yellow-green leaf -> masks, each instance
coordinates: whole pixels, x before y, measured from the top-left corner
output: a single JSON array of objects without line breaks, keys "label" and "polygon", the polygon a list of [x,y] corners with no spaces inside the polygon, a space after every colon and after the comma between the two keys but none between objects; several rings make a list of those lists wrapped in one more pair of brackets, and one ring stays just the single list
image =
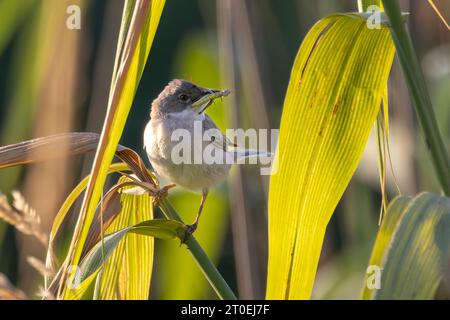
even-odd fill
[{"label": "yellow-green leaf", "polygon": [[[373,256],[381,257],[370,263],[378,264],[381,269],[381,288],[373,291],[371,298],[385,300],[394,299],[434,299],[439,286],[443,283],[443,287],[450,291],[448,275],[450,256],[450,198],[430,193],[423,193],[409,200],[403,197],[395,199],[388,211],[384,225],[391,224],[390,228],[381,226],[380,233],[387,231],[392,233],[392,225],[398,220],[391,236],[383,241],[386,236],[379,234],[373,250]],[[389,215],[397,217],[389,221]]]},{"label": "yellow-green leaf", "polygon": [[[408,205],[412,197],[404,196],[399,196],[391,202],[388,208],[388,212],[385,216],[379,229],[369,262],[369,266],[381,266],[384,253],[387,251],[397,226],[403,215],[405,209]],[[367,272],[364,281],[361,295],[362,299],[370,299],[373,292],[367,284],[370,275]]]},{"label": "yellow-green leaf", "polygon": [[[89,176],[83,179],[71,192],[65,200],[53,221],[52,229],[51,229],[49,237],[49,243],[46,258],[46,266],[50,268],[55,268],[53,258],[53,249],[54,251],[53,243],[55,238],[60,230],[61,225],[65,220],[70,209],[73,205],[76,200],[86,188],[88,182]],[[121,163],[111,164],[108,173],[111,173],[121,171],[125,171],[129,170],[128,165]],[[46,289],[49,284],[49,280],[47,275],[45,275],[44,280]]]},{"label": "yellow-green leaf", "polygon": [[[91,287],[95,284],[95,280],[98,274],[98,271],[97,271],[93,273],[88,277],[82,281],[81,281],[79,285],[75,286],[72,290],[67,290],[67,294],[65,298],[67,300],[82,300],[88,292]],[[76,281],[80,280],[78,271],[75,271],[74,275],[73,273],[74,278],[72,279],[68,278],[70,279],[72,284]]]},{"label": "yellow-green leaf", "polygon": [[326,227],[358,164],[379,110],[395,51],[388,29],[368,29],[364,19],[355,15],[334,15],[320,20],[310,31],[302,43],[294,64],[284,105],[276,160],[279,170],[271,177],[269,196],[269,254],[267,288],[266,297],[270,299],[309,299],[313,285]]},{"label": "yellow-green leaf", "polygon": [[[65,264],[63,270],[70,264],[77,265],[81,257],[82,252],[97,205],[101,197],[109,166],[112,160],[118,144],[141,77],[148,57],[165,2],[164,0],[136,0],[133,7],[132,16],[125,14],[121,29],[126,29],[126,39],[119,46],[118,53],[120,57],[117,61],[110,97],[107,113],[92,169],[80,214]],[[124,10],[129,10],[130,6],[126,5]]]},{"label": "yellow-green leaf", "polygon": [[[149,220],[120,230],[108,235],[101,241],[100,241],[87,253],[80,266],[80,278],[82,282],[89,278],[101,268],[107,266],[105,262],[111,257],[121,241],[128,233],[140,235],[147,237],[155,237],[163,239],[173,239],[181,236],[184,231],[185,227],[182,223],[171,220]],[[106,277],[109,279],[110,277],[105,276],[105,271],[103,271],[102,277]],[[120,269],[116,263],[113,268]],[[152,266],[140,266],[141,268],[150,267]],[[143,281],[146,279],[140,279]]]},{"label": "yellow-green leaf", "polygon": [[[136,234],[128,234],[118,245],[112,254],[111,258],[104,264],[104,270],[101,279],[98,299],[148,299],[151,278],[153,266],[154,244],[154,238]],[[152,200],[147,194],[141,195],[137,195],[121,194],[122,209],[118,216],[107,230],[107,233],[113,233],[144,221],[153,219],[153,209]],[[118,183],[129,180],[125,178],[121,178]]]}]

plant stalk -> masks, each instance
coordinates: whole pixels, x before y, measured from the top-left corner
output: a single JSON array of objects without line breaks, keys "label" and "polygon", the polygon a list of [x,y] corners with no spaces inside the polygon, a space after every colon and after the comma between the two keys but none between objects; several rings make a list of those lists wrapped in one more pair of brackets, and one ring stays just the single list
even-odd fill
[{"label": "plant stalk", "polygon": [[420,66],[418,58],[414,50],[411,39],[405,27],[402,17],[399,5],[397,0],[382,0],[385,12],[390,22],[391,28],[391,33],[405,77],[411,97],[425,137],[426,144],[430,151],[432,159],[440,184],[445,195],[450,196],[450,160],[445,146],[441,137],[429,94],[427,90],[425,79]]},{"label": "plant stalk", "polygon": [[[185,243],[190,252],[202,271],[206,278],[220,298],[224,300],[237,300],[237,298],[229,286],[211,261],[198,242],[192,235],[188,235],[185,241]],[[158,205],[167,219],[183,222],[179,215],[166,198]]]},{"label": "plant stalk", "polygon": [[368,8],[374,5],[377,6],[383,11],[383,5],[381,1],[382,0],[358,0],[358,10],[360,13],[368,11]]}]

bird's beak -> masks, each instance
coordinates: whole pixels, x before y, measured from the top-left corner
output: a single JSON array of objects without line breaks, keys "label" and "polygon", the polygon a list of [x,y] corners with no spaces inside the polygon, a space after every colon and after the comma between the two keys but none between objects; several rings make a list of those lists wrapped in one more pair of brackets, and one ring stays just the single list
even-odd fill
[{"label": "bird's beak", "polygon": [[206,89],[204,89],[203,95],[196,101],[191,106],[195,109],[199,108],[199,114],[204,112],[213,102],[215,99],[227,96],[231,93],[228,89],[224,90]]}]

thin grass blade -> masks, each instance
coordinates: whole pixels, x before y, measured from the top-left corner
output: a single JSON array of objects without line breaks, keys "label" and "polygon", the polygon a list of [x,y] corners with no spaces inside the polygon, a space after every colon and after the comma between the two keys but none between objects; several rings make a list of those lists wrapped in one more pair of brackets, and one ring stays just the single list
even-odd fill
[{"label": "thin grass blade", "polygon": [[[161,0],[136,0],[132,16],[124,15],[125,19],[122,24],[122,29],[127,29],[126,38],[123,43],[123,49],[117,51],[123,53],[115,71],[108,109],[95,159],[91,172],[91,177],[89,181],[72,242],[64,265],[64,269],[71,265],[77,265],[81,257],[82,252],[97,205],[101,197],[109,166],[112,160],[124,127],[130,108],[147,60],[153,40],[165,2]],[[60,286],[60,293],[64,289]],[[63,271],[62,284],[64,279]]]}]

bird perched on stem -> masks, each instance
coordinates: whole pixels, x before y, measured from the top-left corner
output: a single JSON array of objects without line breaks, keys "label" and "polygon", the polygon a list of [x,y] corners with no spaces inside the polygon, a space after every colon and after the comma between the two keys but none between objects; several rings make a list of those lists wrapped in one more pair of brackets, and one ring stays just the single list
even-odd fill
[{"label": "bird perched on stem", "polygon": [[217,127],[210,117],[204,111],[218,98],[227,96],[231,93],[227,90],[216,90],[201,87],[189,81],[176,79],[170,82],[152,103],[150,119],[144,131],[144,146],[151,164],[157,174],[180,186],[195,192],[201,192],[202,198],[194,223],[188,226],[188,232],[193,233],[197,228],[199,219],[208,193],[208,189],[221,182],[227,176],[231,166],[237,159],[262,156],[270,157],[271,153],[254,150],[248,150],[238,149]]}]

